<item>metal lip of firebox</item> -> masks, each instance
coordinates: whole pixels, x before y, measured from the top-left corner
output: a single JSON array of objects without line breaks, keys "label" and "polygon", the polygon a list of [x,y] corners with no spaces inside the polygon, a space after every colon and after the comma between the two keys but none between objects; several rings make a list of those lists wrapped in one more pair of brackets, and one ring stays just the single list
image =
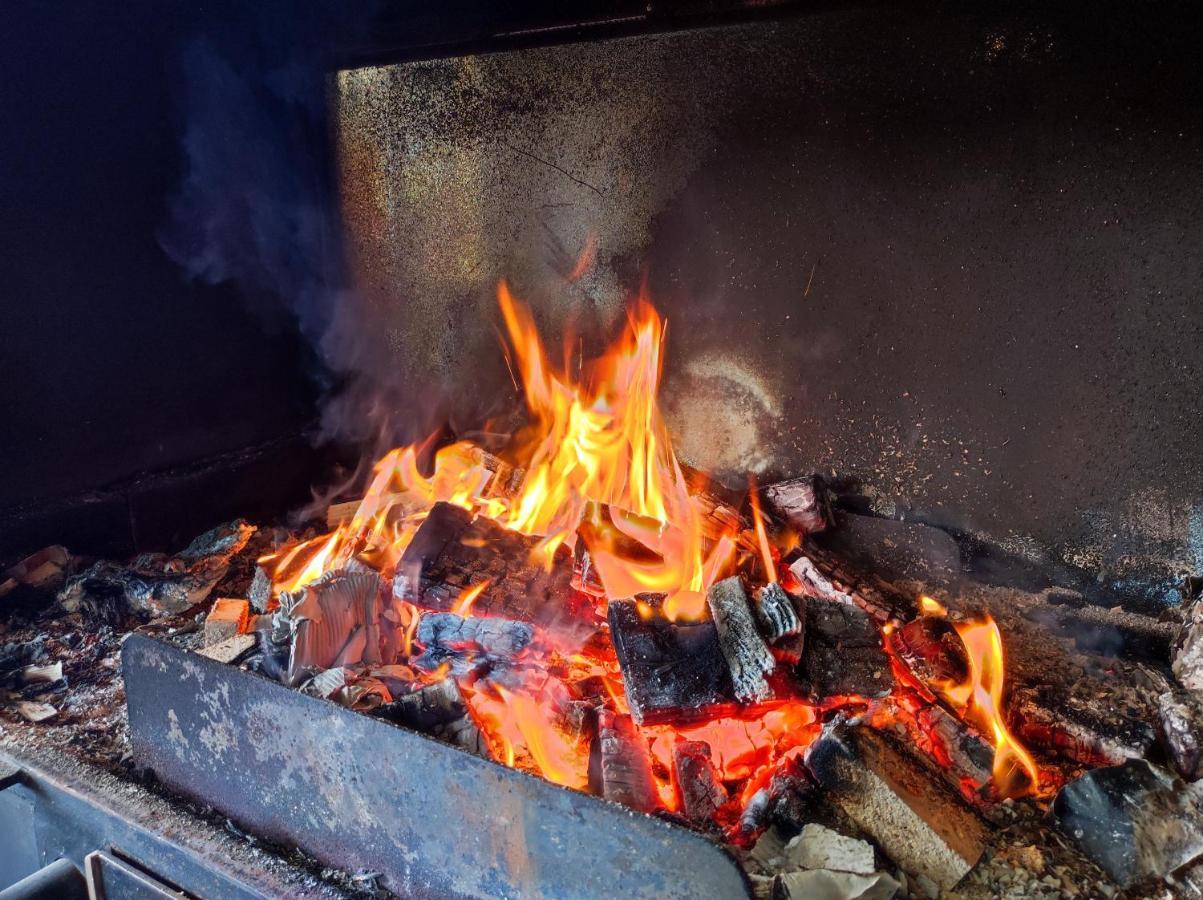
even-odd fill
[{"label": "metal lip of firebox", "polygon": [[748,897],[748,884],[729,851],[690,830],[478,757],[414,731],[291,690],[278,683],[136,633],[123,642],[122,657],[134,764],[180,794],[214,807],[244,827],[274,841],[297,846],[327,864],[347,870],[377,872],[383,885],[400,895],[418,897],[556,897],[709,898]]}]

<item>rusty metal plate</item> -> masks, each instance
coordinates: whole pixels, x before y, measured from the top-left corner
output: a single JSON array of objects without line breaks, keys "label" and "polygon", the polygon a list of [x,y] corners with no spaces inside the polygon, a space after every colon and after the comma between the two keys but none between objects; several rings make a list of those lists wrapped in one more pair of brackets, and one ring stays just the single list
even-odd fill
[{"label": "rusty metal plate", "polygon": [[545,897],[708,898],[747,897],[747,886],[738,865],[723,848],[688,830],[471,755],[422,735],[299,693],[268,680],[140,635],[129,637],[122,653],[134,761],[178,792],[219,809],[241,825],[281,844],[294,844],[332,867],[379,872],[387,888],[406,897]]}]

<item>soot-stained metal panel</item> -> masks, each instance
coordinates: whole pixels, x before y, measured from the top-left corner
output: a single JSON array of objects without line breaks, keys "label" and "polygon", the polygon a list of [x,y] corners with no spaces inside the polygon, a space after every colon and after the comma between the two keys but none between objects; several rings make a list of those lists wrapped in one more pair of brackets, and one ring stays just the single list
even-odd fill
[{"label": "soot-stained metal panel", "polygon": [[1202,391],[1203,273],[1203,122],[1197,42],[1169,12],[1064,6],[1042,12],[829,11],[779,22],[345,71],[334,79],[339,163],[349,256],[372,335],[421,395],[440,390],[455,411],[515,400],[496,342],[495,283],[505,276],[550,333],[570,326],[588,342],[618,325],[625,298],[644,281],[670,323],[665,402],[683,457],[718,473],[831,471],[861,478],[879,513],[913,515],[984,537],[1034,561],[1069,562],[1119,590],[1150,591],[1203,562],[1203,451],[1195,427]]},{"label": "soot-stained metal panel", "polygon": [[717,845],[688,830],[479,758],[421,735],[288,689],[268,680],[135,634],[124,643],[122,653],[134,761],[176,791],[216,808],[267,839],[297,846],[331,866],[380,872],[387,888],[404,897],[573,897],[708,898],[747,897],[746,886],[735,862]]}]

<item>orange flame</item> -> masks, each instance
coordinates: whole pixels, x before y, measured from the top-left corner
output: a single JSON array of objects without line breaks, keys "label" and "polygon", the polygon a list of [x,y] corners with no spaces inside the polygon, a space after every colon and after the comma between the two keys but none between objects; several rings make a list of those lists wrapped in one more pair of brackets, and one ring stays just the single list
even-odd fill
[{"label": "orange flame", "polygon": [[454,614],[463,617],[469,616],[476,600],[480,595],[491,583],[491,579],[486,579],[463,590],[450,610]]},{"label": "orange flame", "polygon": [[970,673],[966,682],[940,685],[939,689],[968,722],[976,726],[994,746],[993,779],[1000,794],[1009,798],[1038,793],[1040,788],[1040,773],[1035,761],[1007,727],[1003,707],[1005,664],[1001,635],[993,619],[987,615],[980,621],[953,624],[967,651]]},{"label": "orange flame", "polygon": [[776,568],[768,538],[765,530],[764,517],[761,510],[755,479],[749,478],[749,496],[757,542],[766,575],[766,580],[771,583],[776,583],[778,579]]}]

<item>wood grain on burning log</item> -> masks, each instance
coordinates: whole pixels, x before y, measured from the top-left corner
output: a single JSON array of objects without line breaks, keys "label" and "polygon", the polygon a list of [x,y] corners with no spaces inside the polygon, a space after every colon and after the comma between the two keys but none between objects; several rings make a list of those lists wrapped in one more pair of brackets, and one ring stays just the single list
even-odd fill
[{"label": "wood grain on burning log", "polygon": [[881,697],[889,693],[894,682],[889,660],[882,646],[881,634],[871,616],[856,606],[808,596],[805,600],[806,623],[805,632],[806,639],[796,673],[801,684],[814,699],[841,696]]},{"label": "wood grain on burning log", "polygon": [[673,759],[676,786],[680,809],[688,821],[696,825],[712,824],[716,812],[728,799],[728,795],[711,760],[711,750],[707,743],[700,741],[680,741],[673,745]]},{"label": "wood grain on burning log", "polygon": [[398,564],[393,590],[396,597],[436,611],[451,611],[464,589],[487,581],[487,585],[473,601],[473,612],[544,624],[579,607],[571,584],[573,572],[570,552],[563,545],[555,551],[550,566],[544,565],[536,550],[541,538],[516,533],[483,516],[472,517],[472,513],[451,504],[439,503],[434,506],[413,537]]},{"label": "wood grain on burning log", "polygon": [[831,511],[829,494],[821,478],[817,474],[792,479],[765,486],[760,490],[767,508],[783,521],[804,535],[826,530],[831,524]]},{"label": "wood grain on burning log", "polygon": [[772,693],[765,677],[775,669],[776,661],[758,631],[741,579],[737,575],[715,583],[707,592],[707,601],[717,630],[719,645],[731,675],[732,687],[736,698],[746,703],[766,701]]},{"label": "wood grain on burning log", "polygon": [[987,826],[963,800],[931,777],[929,772],[892,741],[866,727],[837,723],[825,729],[823,735],[807,750],[806,765],[831,800],[885,851],[887,855],[910,875],[929,877],[942,891],[950,891],[980,859],[988,839]]},{"label": "wood grain on burning log", "polygon": [[625,693],[632,715],[639,724],[686,721],[718,714],[735,706],[730,676],[719,645],[717,630],[713,621],[693,623],[672,623],[657,615],[643,617],[634,600],[612,600],[607,607],[611,638],[622,671]]},{"label": "wood grain on burning log", "polygon": [[660,807],[646,746],[631,717],[608,710],[602,710],[599,715],[599,737],[604,798],[643,812],[651,812]]},{"label": "wood grain on burning log", "polygon": [[498,618],[463,617],[450,613],[426,613],[420,616],[416,637],[424,652],[412,660],[413,666],[426,671],[433,671],[442,665],[449,663],[454,674],[460,676],[486,668],[492,670],[509,665],[530,645],[534,637],[534,627],[528,623]]},{"label": "wood grain on burning log", "polygon": [[795,608],[792,600],[779,584],[773,582],[763,586],[756,591],[754,613],[762,634],[766,641],[773,643],[783,638],[800,635],[802,631],[802,620]]},{"label": "wood grain on burning log", "polygon": [[950,621],[942,616],[922,616],[899,627],[890,634],[888,641],[894,651],[920,682],[928,686],[941,682],[963,683],[969,676],[969,663],[964,644]]}]

